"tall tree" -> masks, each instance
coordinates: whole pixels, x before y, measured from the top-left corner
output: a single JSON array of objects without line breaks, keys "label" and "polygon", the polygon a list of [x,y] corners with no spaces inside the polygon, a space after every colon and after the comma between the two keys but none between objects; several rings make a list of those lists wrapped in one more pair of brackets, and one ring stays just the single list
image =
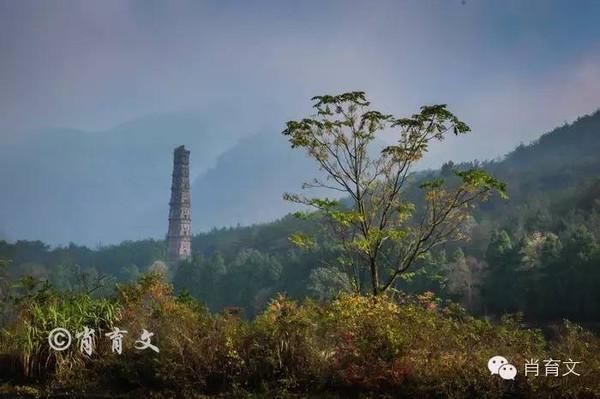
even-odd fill
[{"label": "tall tree", "polygon": [[[362,290],[363,270],[367,271],[372,294],[377,295],[392,286],[398,277],[405,272],[421,257],[433,248],[445,242],[463,237],[468,211],[475,203],[487,199],[493,191],[505,196],[505,185],[480,169],[455,171],[451,179],[440,178],[421,184],[424,195],[423,207],[419,209],[407,200],[404,191],[414,166],[424,155],[433,141],[442,141],[448,133],[461,134],[469,132],[470,128],[442,105],[422,106],[419,113],[406,118],[399,118],[371,109],[364,92],[351,92],[338,95],[314,96],[316,114],[306,119],[289,121],[283,134],[287,136],[292,148],[302,148],[314,159],[325,174],[325,179],[316,178],[303,187],[326,189],[349,198],[350,205],[346,206],[338,200],[327,198],[312,198],[286,193],[285,198],[291,201],[311,206],[321,211],[329,231],[344,247],[346,256],[341,262],[351,270],[358,290]],[[374,149],[376,136],[387,129],[396,130],[397,143],[384,147],[378,154]],[[297,235],[293,239],[302,245],[310,242],[305,238]]]},{"label": "tall tree", "polygon": [[493,232],[492,237],[487,249],[485,257],[488,266],[483,289],[483,295],[486,306],[486,308],[496,313],[509,313],[517,310],[521,293],[520,289],[515,286],[519,279],[516,277],[520,267],[520,257],[518,248],[514,248],[511,236],[504,230]]}]

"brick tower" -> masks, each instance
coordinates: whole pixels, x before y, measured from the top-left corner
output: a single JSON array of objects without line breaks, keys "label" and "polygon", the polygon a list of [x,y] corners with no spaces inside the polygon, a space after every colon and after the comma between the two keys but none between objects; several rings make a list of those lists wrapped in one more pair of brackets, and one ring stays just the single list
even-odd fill
[{"label": "brick tower", "polygon": [[189,172],[189,161],[190,151],[186,150],[184,146],[179,146],[174,151],[174,163],[172,179],[169,220],[169,225],[167,237],[167,254],[169,262],[175,263],[191,257],[191,218],[190,195]]}]

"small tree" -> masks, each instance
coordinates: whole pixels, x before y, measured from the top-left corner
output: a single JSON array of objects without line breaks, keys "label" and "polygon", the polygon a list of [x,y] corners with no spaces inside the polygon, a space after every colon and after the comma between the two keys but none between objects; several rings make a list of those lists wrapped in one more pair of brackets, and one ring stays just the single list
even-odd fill
[{"label": "small tree", "polygon": [[[349,198],[349,202],[326,198],[310,198],[298,195],[284,194],[285,199],[319,209],[328,231],[342,247],[344,255],[340,261],[351,270],[357,290],[362,291],[362,271],[367,270],[370,277],[370,289],[375,296],[386,290],[421,257],[433,248],[445,242],[463,237],[468,210],[476,203],[487,199],[491,193],[496,192],[505,198],[505,185],[480,169],[457,171],[447,183],[441,178],[419,184],[425,195],[420,207],[407,200],[407,188],[413,167],[427,151],[432,141],[441,141],[448,133],[461,134],[469,132],[470,128],[442,105],[422,106],[420,112],[407,118],[399,118],[371,109],[364,92],[350,92],[338,95],[325,95],[312,98],[316,115],[300,120],[287,122],[287,127],[282,133],[288,137],[292,148],[303,148],[325,173],[325,178],[305,183],[303,188],[319,188],[337,192],[339,196]],[[389,128],[398,131],[396,144],[386,146],[380,151],[374,151],[376,136]],[[310,238],[297,234],[291,239],[298,244],[307,244]]]}]

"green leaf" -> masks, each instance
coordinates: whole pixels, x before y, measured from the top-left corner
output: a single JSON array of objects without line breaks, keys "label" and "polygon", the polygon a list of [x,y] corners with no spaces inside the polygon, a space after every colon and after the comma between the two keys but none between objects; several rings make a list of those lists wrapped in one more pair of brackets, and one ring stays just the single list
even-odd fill
[{"label": "green leaf", "polygon": [[474,168],[469,170],[456,172],[456,175],[460,177],[465,184],[470,187],[497,192],[501,198],[506,199],[508,198],[506,188],[506,184],[492,176],[486,171],[482,169]]},{"label": "green leaf", "polygon": [[316,242],[314,238],[305,234],[300,232],[294,233],[288,238],[290,242],[300,248],[305,249],[310,249],[316,247]]}]

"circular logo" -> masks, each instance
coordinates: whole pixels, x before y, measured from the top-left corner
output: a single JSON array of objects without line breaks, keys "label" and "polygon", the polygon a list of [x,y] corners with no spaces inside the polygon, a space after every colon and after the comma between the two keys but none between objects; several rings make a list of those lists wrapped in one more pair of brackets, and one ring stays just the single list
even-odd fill
[{"label": "circular logo", "polygon": [[51,348],[57,351],[62,351],[67,349],[71,344],[72,339],[71,335],[67,329],[61,328],[55,328],[49,333],[48,340],[49,344]]}]

